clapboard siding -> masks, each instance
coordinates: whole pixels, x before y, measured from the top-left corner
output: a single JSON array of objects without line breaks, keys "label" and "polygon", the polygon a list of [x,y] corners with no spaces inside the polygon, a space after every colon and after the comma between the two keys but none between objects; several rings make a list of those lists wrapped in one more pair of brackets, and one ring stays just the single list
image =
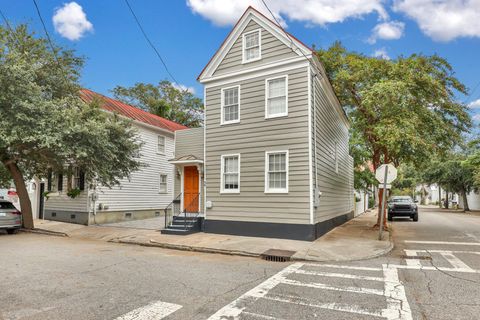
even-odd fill
[{"label": "clapboard siding", "polygon": [[183,156],[193,155],[199,159],[204,159],[204,130],[203,126],[198,128],[194,128],[178,131],[176,133],[175,140],[175,159]]},{"label": "clapboard siding", "polygon": [[45,201],[44,209],[51,211],[57,210],[61,211],[78,212],[89,212],[88,190],[87,182],[85,186],[85,190],[80,193],[76,198],[73,199],[66,195],[68,189],[67,184],[68,184],[66,175],[64,175],[63,180],[63,191],[57,192],[53,192],[49,195],[48,200]]},{"label": "clapboard siding", "polygon": [[[270,63],[291,58],[298,57],[298,55],[290,48],[262,27],[252,20],[246,26],[241,35],[240,35],[217,68],[213,75],[215,76],[222,75],[241,70],[251,68]],[[257,29],[261,29],[261,55],[262,59],[248,63],[242,64],[242,50],[243,34],[250,31],[256,30]]]},{"label": "clapboard siding", "polygon": [[[307,68],[303,67],[283,73],[273,73],[267,76],[257,77],[238,82],[233,82],[223,86],[215,86],[206,88],[206,144],[207,200],[212,201],[212,208],[207,210],[207,219],[218,220],[291,223],[309,223],[309,193],[308,110],[308,79]],[[289,194],[265,194],[265,151],[280,151],[289,150]],[[265,79],[288,74],[288,117],[265,119]],[[240,153],[240,194],[220,194],[221,155]],[[240,123],[220,125],[221,105],[221,88],[240,84]]]},{"label": "clapboard siding", "polygon": [[[173,134],[159,133],[160,132],[142,125],[138,125],[139,140],[144,143],[141,149],[141,157],[140,161],[146,164],[146,166],[137,171],[132,173],[129,179],[123,179],[120,184],[110,189],[103,187],[99,188],[98,203],[109,208],[105,211],[121,211],[136,210],[163,209],[170,203],[173,198],[174,188],[173,182],[175,177],[174,166],[167,161],[174,157],[174,138]],[[162,135],[166,137],[165,155],[157,153],[157,147],[158,135]],[[167,174],[168,178],[167,183],[167,193],[159,193],[159,188],[160,174]]]},{"label": "clapboard siding", "polygon": [[[315,90],[311,90],[314,95],[313,100],[315,109],[312,114],[312,135],[312,165],[313,179],[312,183],[315,187],[315,174],[318,182],[318,189],[322,194],[319,201],[319,206],[314,209],[314,221],[315,223],[327,220],[340,215],[351,212],[353,208],[353,161],[349,153],[349,147],[348,143],[349,139],[348,127],[342,118],[343,117],[333,103],[331,93],[327,95],[328,85],[324,80],[312,80]],[[335,162],[335,145],[337,145],[338,163],[339,170],[336,173]],[[316,131],[316,148],[315,147],[315,129]],[[315,170],[315,160],[317,163],[317,170]],[[313,155],[316,149],[316,159]]]}]

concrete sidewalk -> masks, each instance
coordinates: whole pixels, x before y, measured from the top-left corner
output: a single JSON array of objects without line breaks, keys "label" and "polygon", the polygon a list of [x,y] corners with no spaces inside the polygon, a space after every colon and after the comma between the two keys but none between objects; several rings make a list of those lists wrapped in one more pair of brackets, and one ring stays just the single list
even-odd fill
[{"label": "concrete sidewalk", "polygon": [[378,230],[371,229],[376,221],[375,212],[368,212],[334,229],[314,242],[279,239],[198,233],[184,236],[172,235],[162,235],[159,231],[130,228],[106,226],[87,226],[44,220],[35,221],[36,229],[31,232],[53,233],[70,237],[140,245],[182,250],[258,257],[268,249],[278,249],[294,251],[293,259],[323,262],[330,261],[347,261],[367,259],[380,256],[387,253],[394,247],[389,234],[385,232],[383,241],[377,240]]}]

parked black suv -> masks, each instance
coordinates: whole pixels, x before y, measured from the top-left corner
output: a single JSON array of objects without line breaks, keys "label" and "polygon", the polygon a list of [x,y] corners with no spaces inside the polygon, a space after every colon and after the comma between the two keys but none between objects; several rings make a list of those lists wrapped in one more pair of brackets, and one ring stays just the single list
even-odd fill
[{"label": "parked black suv", "polygon": [[393,220],[393,217],[410,217],[414,221],[418,221],[418,208],[416,204],[411,197],[407,196],[395,196],[390,198],[388,202],[388,220],[391,221]]}]

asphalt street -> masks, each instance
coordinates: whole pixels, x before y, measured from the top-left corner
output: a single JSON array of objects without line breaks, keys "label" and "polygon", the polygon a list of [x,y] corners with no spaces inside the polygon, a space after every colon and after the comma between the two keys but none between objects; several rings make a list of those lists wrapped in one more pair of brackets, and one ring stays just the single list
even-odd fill
[{"label": "asphalt street", "polygon": [[420,209],[420,222],[399,219],[392,222],[395,248],[388,256],[369,260],[337,264],[316,264],[303,262],[285,263],[267,262],[259,259],[185,252],[30,234],[0,235],[0,293],[0,319],[211,319],[447,319],[480,319],[480,217],[431,209]]}]

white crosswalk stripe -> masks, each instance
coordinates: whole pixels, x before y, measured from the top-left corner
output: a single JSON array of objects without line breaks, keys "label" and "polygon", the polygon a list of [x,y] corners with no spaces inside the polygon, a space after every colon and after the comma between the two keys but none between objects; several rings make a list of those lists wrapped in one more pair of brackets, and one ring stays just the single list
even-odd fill
[{"label": "white crosswalk stripe", "polygon": [[[272,314],[261,314],[252,307],[258,301],[272,304],[271,310],[275,310],[275,304],[287,304],[310,309],[321,309],[343,313],[356,314],[364,316],[381,317],[390,320],[412,320],[410,308],[406,297],[404,288],[398,277],[398,273],[396,268],[385,265],[380,268],[347,266],[341,265],[323,265],[307,263],[296,263],[289,266],[229,304],[210,317],[209,320],[232,319],[240,319],[243,314],[251,318],[266,319],[281,319]],[[371,295],[384,298],[384,308],[373,309],[367,305],[362,306],[355,303],[355,299],[348,301],[346,296],[345,301],[326,302],[318,301],[327,292],[343,292],[355,295]],[[295,292],[295,288],[310,288],[319,291],[311,298],[298,294],[287,294],[285,290]],[[327,279],[333,279],[329,281],[354,281],[367,282],[362,286],[349,286],[344,284],[328,284],[321,281]],[[297,280],[298,276],[309,279],[307,280]],[[284,286],[283,290],[275,290],[280,285]],[[383,288],[379,290],[378,283]],[[376,272],[378,276],[371,275]],[[363,272],[368,274],[358,274]]]}]

